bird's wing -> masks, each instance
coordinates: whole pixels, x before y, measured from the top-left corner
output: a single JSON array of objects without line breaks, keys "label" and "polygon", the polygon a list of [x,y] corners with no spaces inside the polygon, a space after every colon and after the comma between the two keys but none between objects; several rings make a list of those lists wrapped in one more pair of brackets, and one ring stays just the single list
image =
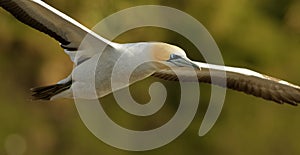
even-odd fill
[{"label": "bird's wing", "polygon": [[[229,88],[235,90],[244,92],[244,93],[253,95],[267,100],[271,100],[281,104],[283,103],[287,103],[292,105],[296,105],[300,103],[300,87],[292,84],[285,81],[261,74],[248,69],[241,68],[220,66],[197,62],[192,62],[198,65],[202,69],[196,71],[198,82],[210,83],[221,86]],[[195,71],[191,69],[182,67],[178,67],[173,71],[170,69],[159,71],[153,74],[152,76],[167,80],[178,81],[177,75],[182,79],[188,81],[193,78],[189,77],[196,74],[192,74],[190,73]],[[212,83],[212,77],[215,81]],[[177,76],[175,73],[176,70]],[[224,73],[225,70],[226,76]]]},{"label": "bird's wing", "polygon": [[[61,43],[61,47],[65,48],[65,52],[69,55],[71,59],[75,64],[79,64],[93,56],[98,50],[93,50],[96,48],[104,48],[107,46],[111,47],[115,44],[103,38],[92,31],[71,18],[40,0],[0,0],[0,6],[9,12],[19,20],[24,23],[38,30],[47,34],[55,39]],[[88,41],[88,45],[82,48],[93,47],[94,49],[83,50],[79,50],[80,45],[82,41],[85,37],[89,39]]]}]

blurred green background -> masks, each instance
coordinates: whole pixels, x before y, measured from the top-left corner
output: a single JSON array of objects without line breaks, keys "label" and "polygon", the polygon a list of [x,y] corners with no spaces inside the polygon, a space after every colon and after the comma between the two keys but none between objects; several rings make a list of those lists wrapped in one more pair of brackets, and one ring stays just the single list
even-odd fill
[{"label": "blurred green background", "polygon": [[[192,123],[185,132],[174,141],[164,147],[144,152],[132,152],[120,150],[107,145],[92,135],[84,125],[79,116],[72,100],[61,100],[49,102],[31,101],[29,88],[42,85],[53,84],[68,75],[72,68],[72,63],[55,40],[19,22],[8,13],[0,8],[0,79],[1,83],[0,92],[0,155],[61,155],[102,154],[124,155],[139,154],[226,154],[234,155],[247,154],[300,154],[300,108],[287,105],[280,105],[234,91],[228,90],[223,110],[217,122],[210,132],[203,137],[198,137],[197,133],[210,97],[210,86],[206,84],[200,84],[201,90],[200,108]],[[54,1],[44,0],[49,4],[69,15],[90,28],[102,19],[115,12],[129,7],[146,4],[155,4],[173,7],[188,13],[202,23],[210,32],[218,44],[223,56],[226,65],[245,67],[298,84],[300,84],[300,0],[187,0],[183,1],[159,0],[142,0],[138,1],[126,0],[58,0]],[[134,117],[121,110],[110,95],[102,99],[102,104],[109,116],[121,125],[130,128],[143,130],[157,127],[162,125],[171,118],[176,111],[180,92],[178,84],[171,82],[163,82],[169,90],[168,103],[156,114],[146,118]],[[156,28],[141,28],[128,31],[114,40],[122,43],[140,41],[163,41],[180,46],[186,50],[190,58],[196,60],[202,60],[198,53],[187,40],[175,33],[167,30]],[[131,87],[134,98],[141,103],[146,103],[149,98],[147,91],[150,83],[161,80],[150,78],[136,84]]]}]

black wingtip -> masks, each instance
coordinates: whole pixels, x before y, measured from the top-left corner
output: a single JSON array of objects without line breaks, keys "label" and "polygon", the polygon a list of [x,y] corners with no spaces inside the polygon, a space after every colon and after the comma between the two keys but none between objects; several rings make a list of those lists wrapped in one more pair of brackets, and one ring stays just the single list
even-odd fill
[{"label": "black wingtip", "polygon": [[47,34],[55,39],[61,43],[61,44],[66,45],[70,44],[70,43],[65,36],[61,36],[39,21],[31,16],[30,13],[27,12],[21,4],[24,3],[24,4],[28,3],[28,1],[22,0],[17,1],[7,0],[0,0],[0,6],[4,9],[10,13],[16,18],[23,23],[29,26],[46,34]]}]

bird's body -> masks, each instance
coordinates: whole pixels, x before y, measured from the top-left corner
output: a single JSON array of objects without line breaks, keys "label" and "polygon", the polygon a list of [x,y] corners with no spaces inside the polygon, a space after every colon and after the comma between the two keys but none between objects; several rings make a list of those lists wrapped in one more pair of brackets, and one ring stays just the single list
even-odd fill
[{"label": "bird's body", "polygon": [[[168,80],[176,81],[178,78],[173,71],[175,71],[181,75],[184,81],[189,81],[195,71],[199,82],[212,83],[211,77],[221,80],[225,80],[227,84],[215,82],[214,84],[240,91],[259,97],[281,103],[288,103],[294,105],[300,104],[300,87],[281,80],[270,77],[247,69],[214,65],[192,61],[186,57],[185,52],[180,48],[170,44],[155,42],[147,42],[124,44],[120,44],[109,41],[93,32],[79,23],[62,13],[43,2],[39,0],[0,0],[0,6],[9,12],[22,22],[36,29],[49,35],[59,41],[67,54],[69,55],[75,66],[70,76],[54,85],[35,88],[32,89],[34,98],[47,100],[59,98],[74,98],[74,90],[80,90],[80,96],[75,96],[81,98],[100,98],[112,92],[130,85],[138,81],[146,78],[152,76]],[[130,81],[123,81],[125,75],[129,74],[128,68],[143,61],[145,62],[137,68],[130,76]],[[209,74],[212,72],[226,72],[226,76],[218,76],[218,74]],[[113,83],[116,87],[112,87],[112,73],[116,73]],[[96,90],[96,94],[91,93],[93,86]],[[95,85],[91,83],[94,79]],[[82,43],[85,38],[86,40]]]},{"label": "bird's body", "polygon": [[[115,82],[119,82],[123,81],[124,75],[128,74],[128,69],[132,64],[136,64],[142,60],[147,60],[152,57],[152,53],[149,52],[155,48],[159,48],[159,46],[167,47],[171,50],[177,47],[163,43],[157,43],[153,42],[151,43],[139,42],[141,43],[125,44],[118,44],[116,48],[111,47],[107,48],[102,52],[96,54],[88,60],[82,63],[74,68],[71,75],[65,80],[59,83],[65,83],[71,80],[71,76],[73,82],[71,88],[59,95],[53,98],[62,97],[74,98],[72,88],[81,90],[80,94],[81,98],[100,98],[106,95],[111,93],[113,89],[111,85],[112,80],[111,76],[114,68],[116,76]],[[135,82],[146,78],[150,76],[155,72],[159,70],[158,65],[159,64],[155,65],[150,62],[137,68],[135,70],[130,77],[130,81],[118,84],[118,87],[114,89],[114,91],[126,87]],[[91,85],[94,77],[95,79],[95,86]],[[91,92],[96,88],[96,96]]]}]

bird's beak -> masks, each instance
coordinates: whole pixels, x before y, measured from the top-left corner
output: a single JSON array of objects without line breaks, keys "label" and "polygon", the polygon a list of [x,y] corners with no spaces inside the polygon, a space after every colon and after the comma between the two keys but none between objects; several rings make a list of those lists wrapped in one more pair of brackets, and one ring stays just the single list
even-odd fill
[{"label": "bird's beak", "polygon": [[169,62],[179,67],[191,67],[198,70],[201,70],[200,67],[187,58],[181,57],[182,56],[177,56],[173,58],[171,58],[168,60],[166,61]]}]

